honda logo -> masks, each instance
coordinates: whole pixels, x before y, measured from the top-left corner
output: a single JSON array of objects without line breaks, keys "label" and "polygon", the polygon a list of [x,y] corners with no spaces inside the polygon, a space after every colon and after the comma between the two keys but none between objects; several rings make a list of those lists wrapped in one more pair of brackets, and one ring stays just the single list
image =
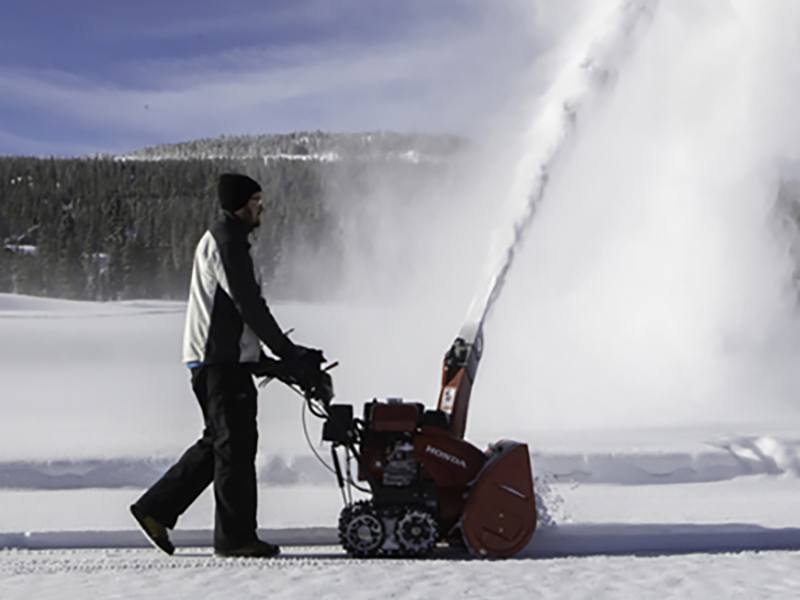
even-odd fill
[{"label": "honda logo", "polygon": [[466,462],[462,459],[430,445],[426,445],[425,452],[450,463],[458,466],[464,469],[468,468],[467,467]]}]

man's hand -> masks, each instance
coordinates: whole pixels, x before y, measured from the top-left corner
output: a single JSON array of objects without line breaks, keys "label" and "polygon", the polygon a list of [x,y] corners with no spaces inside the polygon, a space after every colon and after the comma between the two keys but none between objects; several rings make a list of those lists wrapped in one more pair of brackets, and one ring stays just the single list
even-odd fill
[{"label": "man's hand", "polygon": [[305,394],[309,399],[321,401],[326,406],[330,403],[334,396],[332,379],[329,373],[324,371],[320,371],[317,379],[312,385],[304,389]]},{"label": "man's hand", "polygon": [[312,375],[320,370],[322,365],[326,360],[322,350],[296,345],[297,351],[297,356],[290,361],[299,379],[303,380],[303,376]]},{"label": "man's hand", "polygon": [[328,404],[333,397],[333,387],[330,375],[322,370],[321,366],[326,360],[322,351],[318,349],[296,346],[299,350],[298,355],[289,365],[291,374],[303,391],[306,397]]},{"label": "man's hand", "polygon": [[331,376],[320,367],[326,360],[321,350],[296,345],[298,352],[294,359],[280,360],[264,357],[256,363],[249,363],[250,371],[254,376],[276,378],[289,385],[296,385],[300,387],[307,398],[319,401],[327,405],[333,397],[333,386]]}]

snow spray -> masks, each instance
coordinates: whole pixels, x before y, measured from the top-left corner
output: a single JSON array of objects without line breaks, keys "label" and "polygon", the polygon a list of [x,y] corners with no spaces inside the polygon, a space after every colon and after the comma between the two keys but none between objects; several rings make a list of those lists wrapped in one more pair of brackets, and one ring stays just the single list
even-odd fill
[{"label": "snow spray", "polygon": [[[595,429],[697,428],[703,431],[750,431],[795,426],[800,418],[798,365],[800,340],[789,243],[777,226],[776,201],[782,165],[800,158],[800,64],[793,58],[800,53],[800,3],[789,1],[754,3],[744,0],[677,0],[666,3],[624,3],[619,24],[590,51],[578,53],[543,99],[529,137],[531,153],[520,161],[519,189],[529,183],[510,237],[506,239],[485,291],[474,303],[470,314],[479,321],[494,306],[482,366],[473,395],[497,398],[503,409],[476,402],[471,416],[488,438],[515,423],[520,432]],[[592,19],[596,31],[607,20]]]},{"label": "snow spray", "polygon": [[556,170],[560,157],[566,150],[593,105],[605,91],[613,87],[623,60],[633,49],[656,10],[658,0],[625,0],[610,15],[601,9],[588,21],[591,38],[578,53],[570,52],[569,62],[544,96],[541,109],[527,136],[531,141],[530,150],[519,162],[517,181],[514,187],[518,208],[513,219],[510,240],[498,258],[489,262],[489,282],[472,301],[461,337],[467,340],[480,329],[501,294],[518,250],[529,230],[535,214],[546,193],[549,180]]}]

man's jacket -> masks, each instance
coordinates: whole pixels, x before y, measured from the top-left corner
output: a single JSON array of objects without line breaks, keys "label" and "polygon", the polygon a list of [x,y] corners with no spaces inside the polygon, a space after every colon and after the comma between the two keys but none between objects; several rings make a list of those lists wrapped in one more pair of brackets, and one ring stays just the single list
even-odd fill
[{"label": "man's jacket", "polygon": [[195,251],[183,343],[183,361],[187,363],[226,364],[256,362],[262,355],[259,340],[263,341],[273,353],[282,358],[294,358],[297,352],[296,347],[282,332],[262,297],[260,275],[254,268],[248,237],[249,225],[226,211],[223,217],[203,235]]}]

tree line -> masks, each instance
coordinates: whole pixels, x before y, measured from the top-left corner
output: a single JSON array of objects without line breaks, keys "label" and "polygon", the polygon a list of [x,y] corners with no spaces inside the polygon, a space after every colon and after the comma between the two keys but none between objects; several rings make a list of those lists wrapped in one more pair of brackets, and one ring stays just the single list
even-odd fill
[{"label": "tree line", "polygon": [[341,252],[341,216],[336,202],[369,202],[368,180],[381,166],[399,181],[431,176],[437,167],[429,164],[338,161],[240,159],[122,160],[105,157],[75,159],[0,157],[0,240],[4,241],[0,258],[0,291],[86,300],[116,300],[138,298],[182,299],[186,297],[194,249],[203,232],[219,215],[216,193],[217,176],[226,171],[244,172],[261,182],[265,207],[264,218],[253,247],[254,258],[264,280],[285,299],[309,294],[314,291],[293,289],[283,266],[297,247],[312,248],[334,270]]},{"label": "tree line", "polygon": [[[253,246],[254,259],[272,298],[310,300],[329,292],[347,258],[346,218],[385,209],[375,204],[373,184],[379,180],[381,190],[394,190],[391,202],[425,201],[419,190],[442,174],[442,163],[387,159],[321,161],[286,159],[116,159],[109,157],[75,159],[0,157],[0,292],[90,300],[118,300],[140,298],[185,299],[196,242],[219,214],[215,188],[219,174],[228,171],[245,172],[262,183],[265,212]],[[791,254],[798,266],[793,277],[800,288],[800,179],[786,178],[780,188],[777,200],[778,215],[791,232]],[[298,277],[297,255],[319,262],[321,267]],[[410,210],[425,210],[413,205]]]}]

